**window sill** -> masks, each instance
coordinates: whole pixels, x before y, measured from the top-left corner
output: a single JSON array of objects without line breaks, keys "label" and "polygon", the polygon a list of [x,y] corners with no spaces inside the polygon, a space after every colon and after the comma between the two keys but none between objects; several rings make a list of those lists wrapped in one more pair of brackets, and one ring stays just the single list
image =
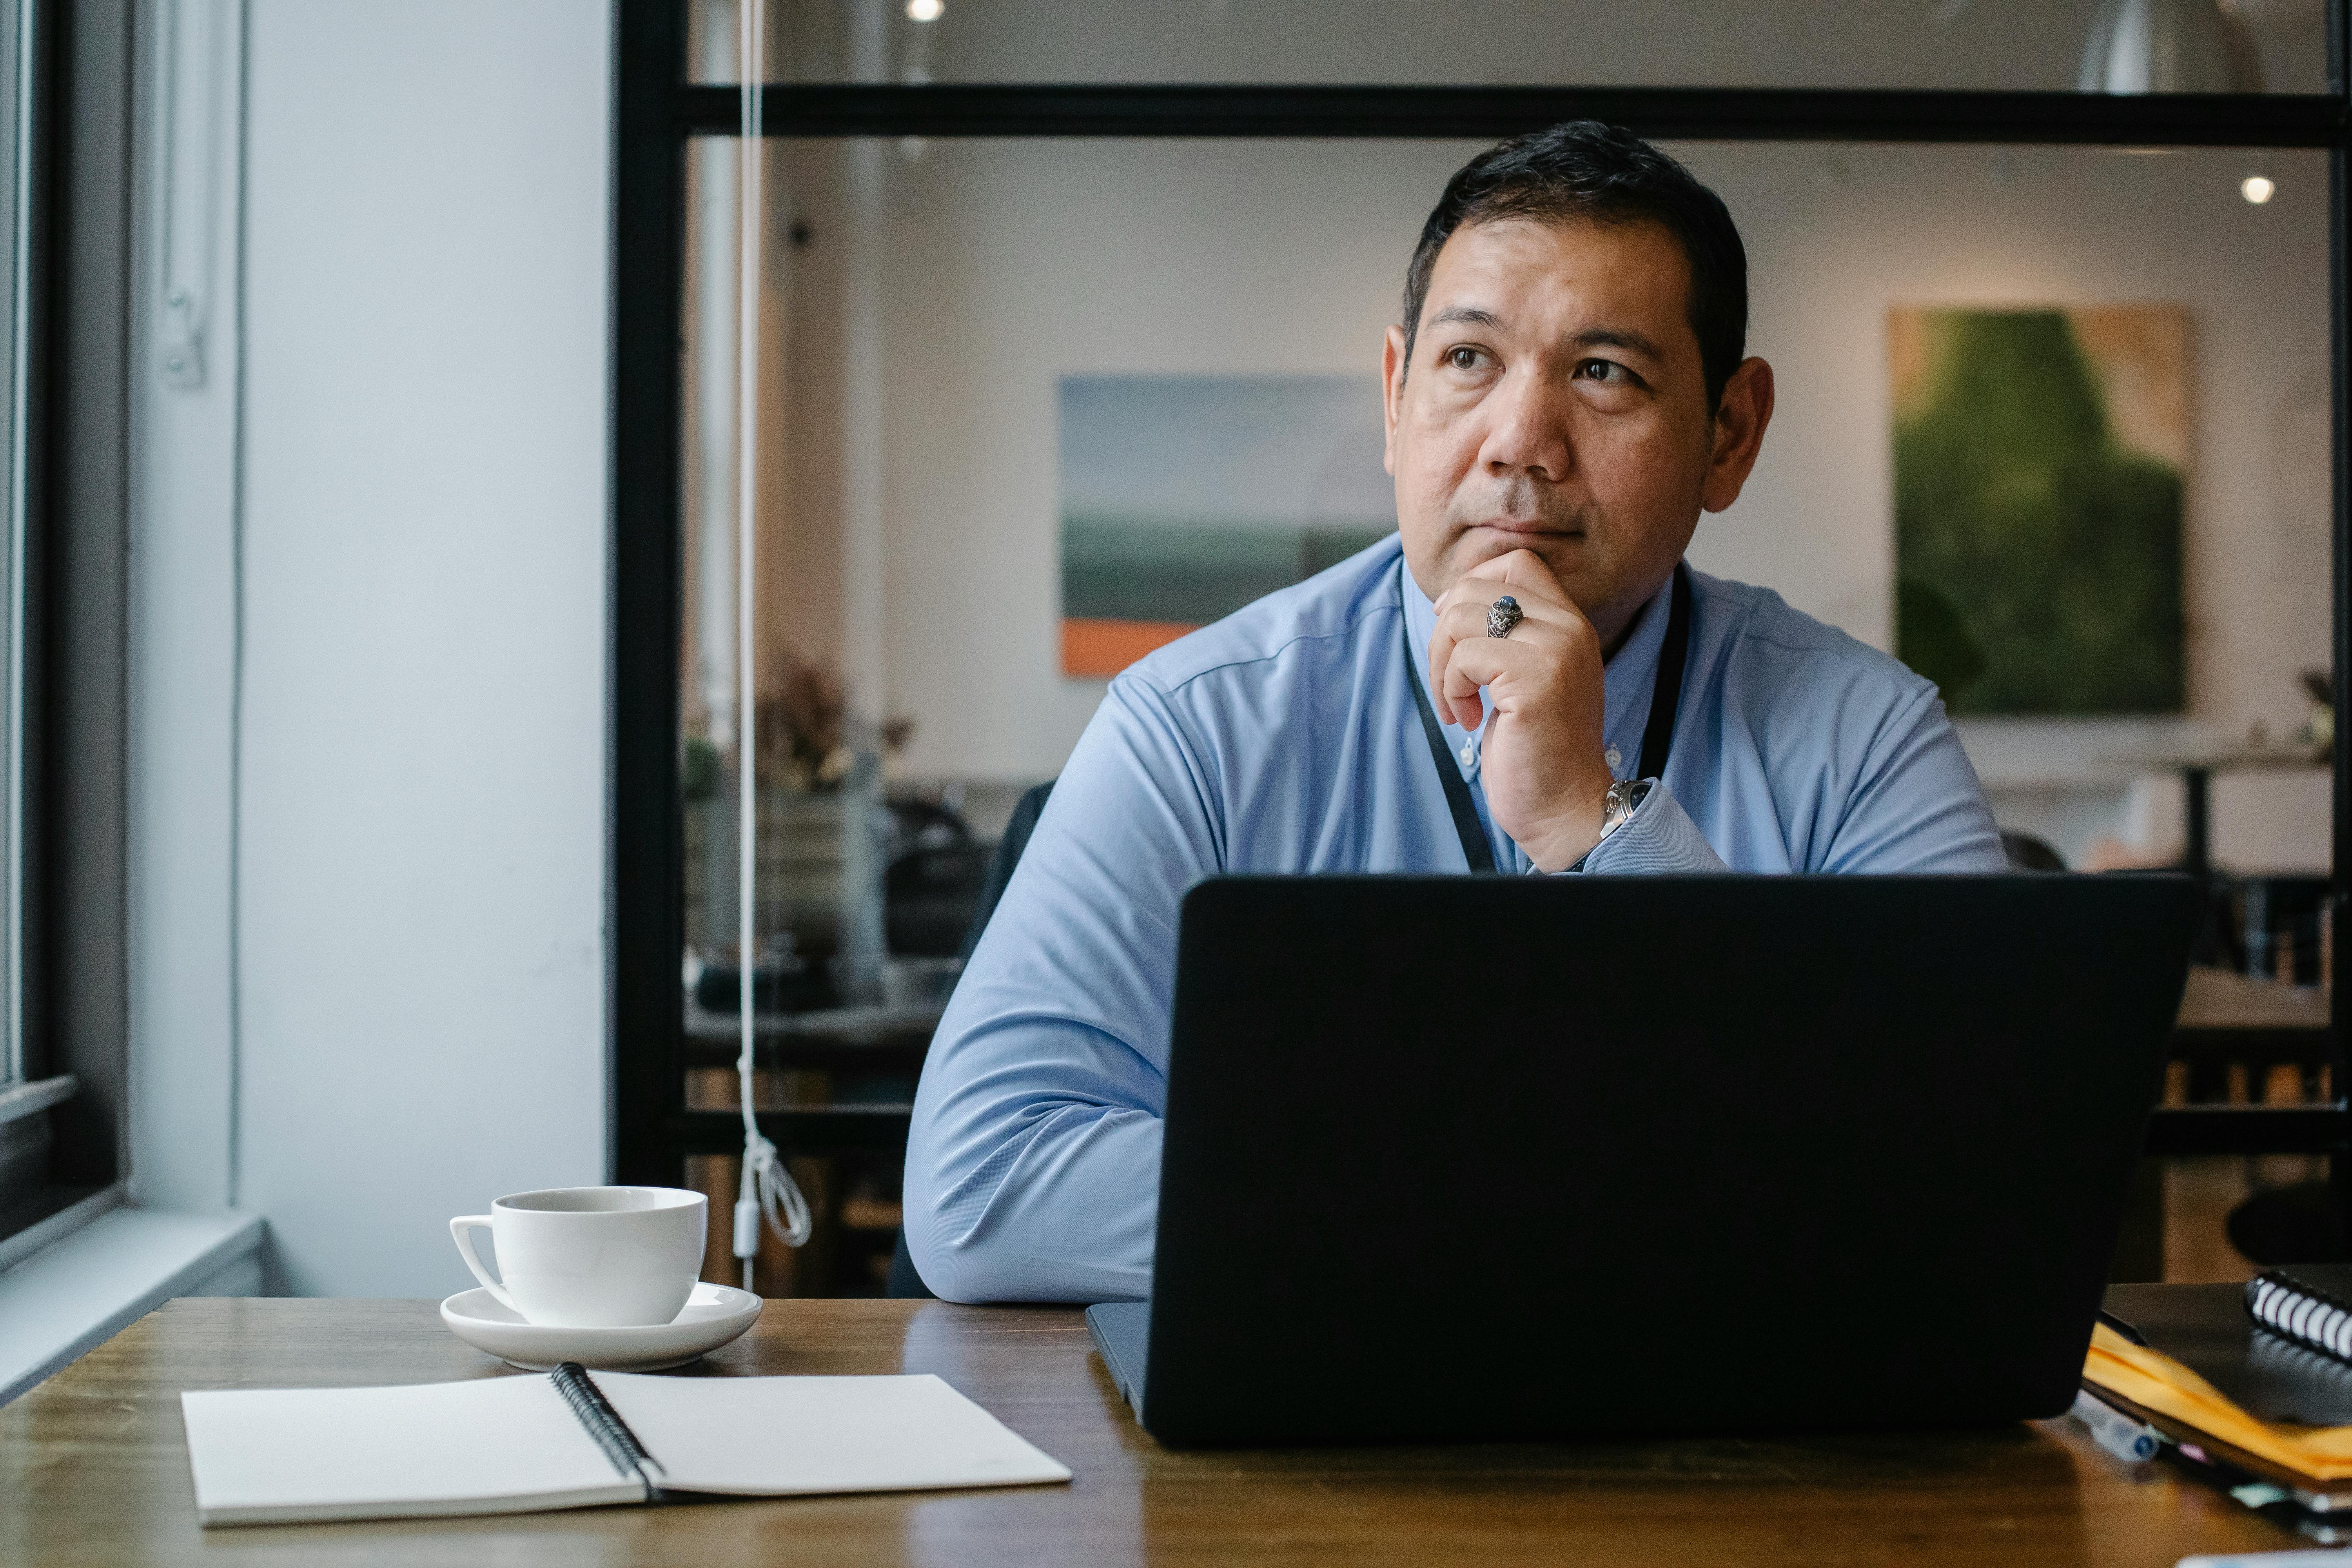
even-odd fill
[{"label": "window sill", "polygon": [[78,1089],[78,1081],[72,1074],[67,1074],[36,1081],[18,1083],[0,1090],[0,1124],[37,1113],[71,1098]]},{"label": "window sill", "polygon": [[247,1294],[259,1287],[255,1258],[265,1233],[261,1216],[247,1213],[186,1214],[118,1206],[0,1273],[0,1404],[6,1403],[173,1296],[199,1293],[216,1281]]}]

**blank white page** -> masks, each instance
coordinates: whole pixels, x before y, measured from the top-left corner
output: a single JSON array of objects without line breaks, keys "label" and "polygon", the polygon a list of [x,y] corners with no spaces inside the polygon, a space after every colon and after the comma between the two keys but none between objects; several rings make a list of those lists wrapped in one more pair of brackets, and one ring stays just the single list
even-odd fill
[{"label": "blank white page", "polygon": [[593,1380],[661,1468],[661,1484],[689,1491],[753,1495],[869,1491],[1025,1484],[1068,1480],[1070,1472],[935,1375],[816,1376],[665,1378],[657,1375],[595,1373]]},{"label": "blank white page", "polygon": [[205,1524],[486,1513],[642,1500],[645,1489],[633,1476],[624,1479],[546,1376],[515,1376],[431,1384],[329,1389],[186,1392],[182,1396],[198,1509]]}]

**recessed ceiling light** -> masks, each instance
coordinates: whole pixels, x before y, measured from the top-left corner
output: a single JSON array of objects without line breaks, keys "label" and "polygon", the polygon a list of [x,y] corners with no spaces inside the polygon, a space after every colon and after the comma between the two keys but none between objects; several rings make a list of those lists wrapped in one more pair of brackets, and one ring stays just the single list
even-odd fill
[{"label": "recessed ceiling light", "polygon": [[944,12],[944,0],[907,0],[906,13],[910,19],[919,23],[928,23],[939,19]]},{"label": "recessed ceiling light", "polygon": [[2258,174],[2246,176],[2241,184],[2241,194],[2249,204],[2264,205],[2273,198],[2276,189],[2273,180]]}]

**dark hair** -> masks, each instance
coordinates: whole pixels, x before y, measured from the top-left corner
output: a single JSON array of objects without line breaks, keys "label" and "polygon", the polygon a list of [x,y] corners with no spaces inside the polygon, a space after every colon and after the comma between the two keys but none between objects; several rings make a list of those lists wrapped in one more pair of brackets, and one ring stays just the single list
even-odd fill
[{"label": "dark hair", "polygon": [[1452,177],[1424,226],[1408,269],[1403,298],[1403,328],[1409,365],[1435,259],[1450,235],[1466,226],[1517,218],[1553,223],[1580,219],[1615,224],[1654,221],[1675,237],[1689,264],[1688,317],[1699,347],[1709,409],[1718,407],[1725,384],[1744,356],[1748,313],[1747,261],[1744,247],[1726,205],[1677,161],[1622,128],[1580,120],[1507,141],[1473,159]]}]

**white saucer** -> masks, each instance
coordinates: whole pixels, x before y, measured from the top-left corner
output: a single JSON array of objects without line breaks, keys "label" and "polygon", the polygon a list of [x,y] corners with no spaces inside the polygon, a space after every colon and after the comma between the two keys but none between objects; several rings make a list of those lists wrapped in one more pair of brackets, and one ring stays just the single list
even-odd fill
[{"label": "white saucer", "polygon": [[570,1328],[531,1325],[479,1287],[453,1295],[441,1302],[440,1316],[452,1331],[468,1343],[526,1371],[545,1371],[564,1361],[576,1362],[591,1369],[644,1373],[683,1365],[747,1332],[761,1313],[762,1300],[743,1290],[710,1283],[698,1283],[680,1314],[669,1323],[651,1326]]}]

